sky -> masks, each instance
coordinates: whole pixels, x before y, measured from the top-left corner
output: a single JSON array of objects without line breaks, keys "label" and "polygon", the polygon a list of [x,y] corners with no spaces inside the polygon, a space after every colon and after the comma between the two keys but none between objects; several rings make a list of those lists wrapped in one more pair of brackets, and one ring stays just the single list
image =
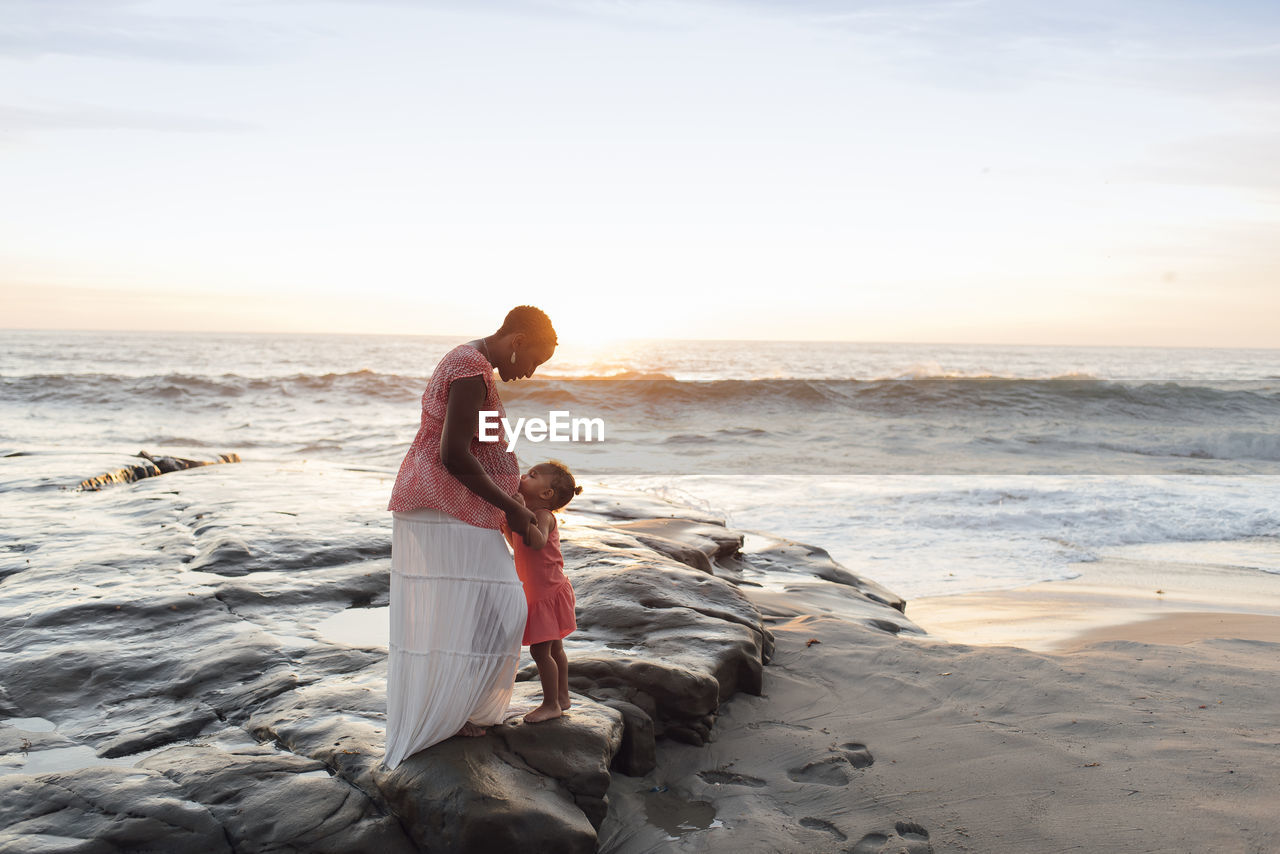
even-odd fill
[{"label": "sky", "polygon": [[441,0],[203,0],[3,0],[0,4],[0,328],[49,328],[484,334],[516,303],[543,306],[564,338],[592,342],[634,337],[1280,347],[1280,5],[1273,2],[913,0]]}]

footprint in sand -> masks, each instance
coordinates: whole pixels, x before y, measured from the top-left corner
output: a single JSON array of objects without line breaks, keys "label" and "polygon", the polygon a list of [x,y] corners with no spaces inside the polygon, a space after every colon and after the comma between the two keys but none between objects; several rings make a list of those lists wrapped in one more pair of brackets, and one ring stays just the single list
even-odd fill
[{"label": "footprint in sand", "polygon": [[874,758],[864,743],[848,742],[839,746],[837,755],[818,761],[810,763],[800,768],[789,769],[787,773],[790,779],[797,782],[814,783],[831,786],[844,786],[850,782],[846,769],[849,765],[856,769],[867,768],[874,763]]},{"label": "footprint in sand", "polygon": [[852,848],[848,849],[848,854],[933,854],[933,848],[929,840],[928,831],[922,826],[913,822],[896,822],[895,833],[889,834],[876,832],[870,833],[861,838]]},{"label": "footprint in sand", "polygon": [[697,772],[699,776],[705,781],[712,784],[739,785],[753,787],[762,787],[766,786],[766,781],[750,776],[727,771],[723,769],[712,770]]},{"label": "footprint in sand", "polygon": [[805,817],[800,820],[800,825],[809,829],[824,831],[833,835],[840,841],[846,840],[847,836],[842,832],[832,823],[822,819],[811,817]]},{"label": "footprint in sand", "polygon": [[851,742],[840,745],[840,749],[849,763],[855,768],[859,769],[868,767],[874,763],[874,758],[865,745],[860,743]]},{"label": "footprint in sand", "polygon": [[800,768],[794,768],[787,771],[788,777],[795,782],[812,783],[829,786],[848,786],[849,780],[846,770],[848,763],[844,756],[836,756],[820,761],[810,763]]}]

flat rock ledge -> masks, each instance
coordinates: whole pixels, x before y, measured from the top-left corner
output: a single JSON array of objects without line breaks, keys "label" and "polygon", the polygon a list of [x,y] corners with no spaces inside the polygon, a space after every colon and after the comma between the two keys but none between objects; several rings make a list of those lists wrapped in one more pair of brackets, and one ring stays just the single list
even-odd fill
[{"label": "flat rock ledge", "polygon": [[213,460],[202,460],[151,454],[146,451],[140,451],[137,455],[138,461],[81,481],[76,487],[81,490],[94,491],[110,485],[136,482],[141,479],[192,468],[227,463],[239,463],[241,459],[238,454],[230,453],[219,454]]},{"label": "flat rock ledge", "polygon": [[[352,518],[343,531],[308,529],[306,508],[293,505],[308,474],[242,464],[227,472],[200,471],[110,491],[95,510],[135,521],[139,540],[112,548],[94,540],[94,525],[67,534],[92,544],[92,555],[43,563],[39,553],[0,578],[0,852],[428,852],[593,851],[607,810],[611,770],[638,776],[653,770],[656,738],[702,743],[711,737],[719,705],[739,691],[758,695],[773,646],[768,620],[739,590],[744,584],[763,589],[780,577],[829,586],[835,599],[884,631],[919,631],[902,614],[901,599],[840,569],[825,553],[779,539],[745,552],[743,536],[697,510],[602,488],[575,502],[563,522],[566,567],[579,597],[579,630],[566,641],[575,705],[564,718],[528,726],[517,715],[480,738],[454,738],[413,756],[392,772],[384,765],[386,647],[335,642],[316,626],[347,609],[385,606],[389,564],[385,515]],[[517,682],[514,706],[536,706],[540,689],[529,666]],[[364,476],[328,470],[327,490]],[[235,495],[253,494],[253,501],[227,501],[228,477]]]}]

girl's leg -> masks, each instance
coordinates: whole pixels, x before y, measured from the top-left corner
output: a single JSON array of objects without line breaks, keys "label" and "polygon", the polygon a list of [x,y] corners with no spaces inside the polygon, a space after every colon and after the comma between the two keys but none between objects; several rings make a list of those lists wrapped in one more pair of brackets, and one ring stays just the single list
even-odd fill
[{"label": "girl's leg", "polygon": [[552,643],[551,654],[555,662],[558,675],[558,688],[557,697],[559,706],[562,711],[568,710],[571,706],[568,684],[568,664],[567,657],[564,651],[562,640],[557,640]]},{"label": "girl's leg", "polygon": [[530,653],[537,667],[542,687],[543,703],[538,707],[524,716],[525,723],[535,723],[559,717],[561,713],[558,701],[559,675],[558,668],[551,651],[552,641],[533,644],[530,648]]}]

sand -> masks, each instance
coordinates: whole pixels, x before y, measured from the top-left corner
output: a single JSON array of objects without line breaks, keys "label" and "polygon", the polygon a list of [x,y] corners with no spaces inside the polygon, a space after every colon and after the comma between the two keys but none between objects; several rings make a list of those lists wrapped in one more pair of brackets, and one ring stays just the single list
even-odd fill
[{"label": "sand", "polygon": [[759,607],[773,610],[777,650],[761,697],[738,696],[722,706],[714,743],[701,747],[661,744],[658,770],[643,780],[615,775],[603,851],[1004,852],[1267,852],[1280,850],[1280,738],[1275,729],[1275,705],[1280,696],[1280,576],[1265,576],[1239,562],[1128,553],[1123,557],[1079,566],[1080,577],[1016,590],[909,602],[906,613],[930,635],[891,635],[824,609],[830,600],[807,602],[802,587],[782,606],[775,593]]},{"label": "sand", "polygon": [[1280,544],[1263,538],[1246,542],[1148,546],[1118,550],[1115,556],[1098,562],[1074,564],[1075,579],[1038,584],[1015,590],[921,599],[911,602],[907,613],[933,635],[968,643],[1003,643],[1044,651],[1060,651],[1103,640],[1133,640],[1163,643],[1184,643],[1214,637],[1280,641],[1280,623],[1268,618],[1280,617],[1280,575],[1258,571],[1260,567],[1280,567]]}]

